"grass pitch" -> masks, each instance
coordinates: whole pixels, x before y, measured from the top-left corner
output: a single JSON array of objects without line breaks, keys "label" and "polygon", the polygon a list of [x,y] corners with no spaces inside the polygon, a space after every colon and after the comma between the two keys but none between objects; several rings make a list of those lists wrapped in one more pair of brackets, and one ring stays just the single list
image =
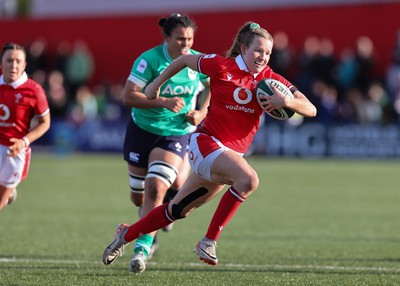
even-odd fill
[{"label": "grass pitch", "polygon": [[198,260],[193,253],[194,246],[204,234],[221,195],[200,208],[186,219],[178,222],[171,233],[159,233],[160,250],[148,264],[147,271],[138,276],[127,272],[133,248],[126,249],[125,255],[110,266],[102,265],[102,252],[113,237],[116,224],[123,222],[133,223],[137,218],[137,209],[130,203],[126,166],[120,155],[76,155],[69,157],[58,157],[33,153],[29,178],[19,186],[17,201],[0,212],[0,285],[15,286],[36,285],[40,286],[69,285],[291,285],[295,286],[310,285],[400,285],[400,170],[398,161],[352,161],[271,159],[266,157],[253,157],[247,158],[258,172],[261,182],[259,188],[240,208],[221,236],[218,247],[219,266],[211,267]]}]

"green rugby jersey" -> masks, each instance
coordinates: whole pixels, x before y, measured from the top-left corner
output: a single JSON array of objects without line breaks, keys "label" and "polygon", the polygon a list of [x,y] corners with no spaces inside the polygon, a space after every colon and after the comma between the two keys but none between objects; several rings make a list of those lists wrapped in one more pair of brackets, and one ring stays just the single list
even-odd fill
[{"label": "green rugby jersey", "polygon": [[[199,86],[199,82],[208,80],[207,76],[187,68],[185,68],[163,84],[160,89],[160,97],[164,97],[169,98],[178,96],[184,98],[185,105],[179,113],[175,113],[165,108],[154,108],[148,109],[132,108],[132,117],[136,124],[141,128],[154,134],[163,136],[182,135],[189,133],[191,124],[186,121],[185,114],[190,110],[194,109],[192,100],[197,93]],[[144,92],[146,86],[152,82],[159,74],[163,72],[166,68],[173,60],[168,54],[167,48],[167,44],[162,44],[151,49],[143,53],[135,60],[128,80],[141,87]],[[190,54],[198,54],[198,51],[190,50]]]}]

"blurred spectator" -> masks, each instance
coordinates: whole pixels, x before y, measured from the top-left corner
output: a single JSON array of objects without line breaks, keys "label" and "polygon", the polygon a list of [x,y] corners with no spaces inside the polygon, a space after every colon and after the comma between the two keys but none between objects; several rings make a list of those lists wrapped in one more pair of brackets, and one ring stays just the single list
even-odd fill
[{"label": "blurred spectator", "polygon": [[46,70],[39,69],[32,72],[31,78],[37,82],[43,87],[47,86],[46,85],[46,79],[47,75],[45,71]]},{"label": "blurred spectator", "polygon": [[125,107],[122,100],[122,95],[125,87],[121,84],[112,84],[114,85],[106,84],[98,84],[93,87],[93,93],[96,99],[98,108],[98,113],[103,120],[110,121],[116,121],[121,119],[126,120],[130,115],[130,110]]},{"label": "blurred spectator", "polygon": [[338,87],[341,92],[346,92],[350,89],[356,85],[356,80],[359,66],[358,68],[354,50],[349,47],[342,49],[340,57],[335,70],[335,76]]},{"label": "blurred spectator", "polygon": [[[338,119],[335,123],[345,124],[348,123],[357,123],[357,118],[355,108],[351,102],[350,101],[348,97],[343,97],[343,100],[340,101],[339,106],[338,113],[339,115],[337,119]],[[351,92],[351,90],[350,90],[346,92],[347,94]]]},{"label": "blurred spectator", "polygon": [[45,40],[41,38],[39,38],[32,42],[27,50],[27,64],[28,62],[26,73],[27,71],[28,75],[32,75],[34,71],[41,70],[46,71],[48,61],[47,48],[47,44]]},{"label": "blurred spectator", "polygon": [[287,78],[291,78],[292,74],[290,74],[290,71],[293,59],[293,51],[289,45],[289,41],[288,37],[286,33],[282,31],[278,31],[273,35],[274,41],[273,49],[269,63],[269,65],[274,71]]},{"label": "blurred spectator", "polygon": [[310,36],[305,39],[304,45],[302,50],[298,56],[298,69],[299,67],[297,78],[297,84],[300,90],[303,90],[305,94],[312,94],[312,86],[314,81],[316,77],[318,57],[319,57],[320,46],[320,42],[318,38],[314,36]]},{"label": "blurred spectator", "polygon": [[391,63],[388,68],[386,76],[386,84],[390,99],[392,103],[394,111],[396,114],[398,120],[400,120],[400,30],[397,32],[395,44],[393,52],[393,59]]},{"label": "blurred spectator", "polygon": [[335,73],[336,60],[334,54],[334,46],[331,40],[327,38],[322,38],[320,41],[320,48],[319,53],[316,60],[315,68],[315,72],[316,78],[330,85],[335,84],[335,80],[334,71]]},{"label": "blurred spectator", "polygon": [[386,103],[387,96],[385,91],[379,83],[372,83],[366,94],[364,94],[359,88],[354,88],[348,92],[348,98],[352,105],[355,111],[356,117],[356,122],[363,124],[379,123],[383,123],[384,115],[384,107]]},{"label": "blurred spectator", "polygon": [[64,78],[63,74],[59,71],[55,70],[50,73],[48,77],[48,82],[46,88],[51,113],[53,120],[62,120],[66,119],[68,110],[68,98],[64,84]]},{"label": "blurred spectator", "polygon": [[372,84],[368,90],[366,95],[368,96],[366,98],[363,102],[362,107],[364,110],[364,117],[361,123],[381,123],[383,118],[383,106],[385,98],[385,93],[381,87],[377,84]]},{"label": "blurred spectator", "polygon": [[316,99],[314,103],[316,106],[318,111],[317,116],[317,120],[322,123],[327,125],[337,122],[339,111],[338,92],[336,88],[332,85],[328,84],[323,81],[317,80],[313,86],[313,94]]},{"label": "blurred spectator", "polygon": [[121,119],[127,120],[131,116],[130,111],[123,103],[122,98],[122,97],[124,90],[124,85],[120,84],[114,84],[113,86],[112,84],[110,91],[109,96],[107,99],[106,110],[105,108],[104,118],[109,121],[115,121]]},{"label": "blurred spectator", "polygon": [[361,36],[363,37],[358,38],[356,44],[356,60],[358,67],[357,71],[358,71],[357,75],[356,80],[357,87],[361,89],[361,91],[366,92],[370,83],[374,80],[375,75],[374,72],[375,68],[374,47],[373,43],[370,38],[365,36]]},{"label": "blurred spectator", "polygon": [[[367,100],[371,108],[371,112],[374,111],[375,118],[377,123],[381,123],[388,124],[386,123],[394,122],[395,118],[394,112],[394,108],[389,96],[383,85],[379,82],[375,81],[369,87],[367,93]],[[376,110],[372,110],[373,107]],[[379,113],[379,118],[378,116]]]},{"label": "blurred spectator", "polygon": [[93,74],[94,68],[94,63],[92,55],[85,42],[83,41],[77,41],[74,45],[72,52],[67,59],[66,65],[65,78],[70,90],[71,95],[75,96],[79,87],[87,84],[91,78]]},{"label": "blurred spectator", "polygon": [[93,86],[92,91],[97,103],[97,107],[98,113],[102,119],[104,117],[105,111],[107,108],[109,94],[109,90],[108,85],[104,84],[97,84]]},{"label": "blurred spectator", "polygon": [[74,124],[78,125],[83,123],[88,120],[93,120],[98,119],[98,111],[96,98],[90,89],[87,85],[81,85],[78,89],[76,95],[76,101],[71,110],[70,118]]},{"label": "blurred spectator", "polygon": [[353,88],[346,92],[345,99],[345,104],[350,104],[346,106],[348,108],[347,113],[349,121],[350,122],[355,123],[359,122],[360,123],[365,123],[365,119],[363,104],[364,97],[360,90],[356,88]]},{"label": "blurred spectator", "polygon": [[55,57],[54,65],[54,69],[59,71],[64,74],[66,73],[67,60],[71,53],[71,44],[67,41],[63,41],[58,44]]}]

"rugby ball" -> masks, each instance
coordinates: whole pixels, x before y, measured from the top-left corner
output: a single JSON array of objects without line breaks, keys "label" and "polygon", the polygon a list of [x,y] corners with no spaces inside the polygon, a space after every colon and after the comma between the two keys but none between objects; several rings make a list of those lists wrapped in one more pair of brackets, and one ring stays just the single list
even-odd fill
[{"label": "rugby ball", "polygon": [[[285,95],[293,98],[293,95],[289,88],[279,81],[271,78],[267,78],[262,80],[257,83],[256,90],[256,96],[258,101],[261,107],[261,102],[266,99],[260,98],[260,95],[265,95],[270,96],[274,94],[273,90],[271,86],[275,87]],[[273,110],[272,112],[265,111],[268,115],[276,119],[281,120],[286,120],[292,117],[295,112],[290,109],[284,107],[282,108]]]}]

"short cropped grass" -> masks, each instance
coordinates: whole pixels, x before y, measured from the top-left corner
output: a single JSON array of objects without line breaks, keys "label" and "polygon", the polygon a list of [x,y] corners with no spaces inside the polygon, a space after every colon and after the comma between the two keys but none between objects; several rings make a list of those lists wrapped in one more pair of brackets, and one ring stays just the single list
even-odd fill
[{"label": "short cropped grass", "polygon": [[160,251],[149,263],[147,271],[138,276],[127,272],[132,250],[127,248],[126,254],[110,266],[103,265],[101,259],[104,248],[112,240],[116,224],[123,222],[134,223],[137,219],[137,209],[130,203],[126,166],[120,155],[88,155],[78,154],[68,157],[34,154],[29,178],[18,187],[19,195],[15,203],[0,212],[0,285],[15,286],[35,285],[40,286],[69,285],[236,285],[339,285],[400,285],[400,166],[398,161],[350,161],[283,159],[263,157],[248,157],[250,162],[258,172],[261,182],[259,188],[239,209],[236,215],[221,235],[218,247],[219,266],[211,267],[198,260],[193,253],[194,246],[204,234],[221,195],[200,208],[186,219],[176,223],[173,231],[169,233],[159,232]]}]

